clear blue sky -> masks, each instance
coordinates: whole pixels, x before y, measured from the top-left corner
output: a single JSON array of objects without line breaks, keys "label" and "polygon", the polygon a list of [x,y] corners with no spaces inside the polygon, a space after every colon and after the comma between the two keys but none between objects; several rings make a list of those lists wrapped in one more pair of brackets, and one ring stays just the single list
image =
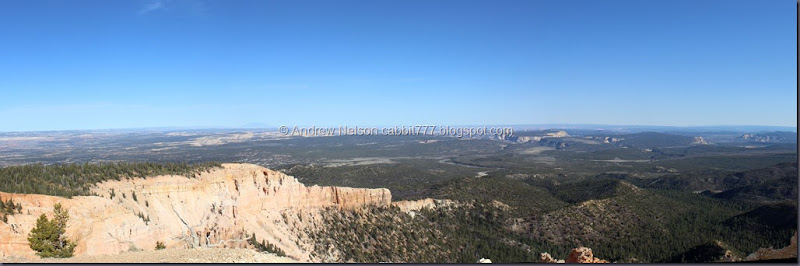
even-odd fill
[{"label": "clear blue sky", "polygon": [[271,125],[415,125],[576,123],[647,125],[768,125],[797,126],[796,1],[716,1],[712,0],[660,1],[467,1],[463,0],[293,1],[42,1],[1,1],[0,7],[0,131],[195,126],[236,127],[252,123]]}]

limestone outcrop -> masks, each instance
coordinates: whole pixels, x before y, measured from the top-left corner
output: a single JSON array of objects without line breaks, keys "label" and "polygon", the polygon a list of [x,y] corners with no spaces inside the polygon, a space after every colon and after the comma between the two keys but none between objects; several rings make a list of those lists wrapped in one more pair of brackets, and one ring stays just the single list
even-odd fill
[{"label": "limestone outcrop", "polygon": [[99,183],[92,191],[99,196],[85,196],[66,198],[42,195],[0,193],[2,199],[11,199],[22,205],[22,214],[9,215],[7,224],[0,222],[0,262],[10,258],[36,258],[35,252],[29,248],[27,237],[40,214],[52,215],[53,205],[60,202],[70,214],[66,235],[77,243],[75,255],[105,255],[137,250],[152,250],[157,240],[164,242],[168,248],[223,247],[247,247],[246,239],[254,233],[258,240],[273,244],[298,261],[315,261],[311,254],[313,244],[303,232],[315,227],[321,211],[328,208],[354,210],[368,205],[388,206],[392,203],[389,189],[367,189],[340,187],[305,186],[293,177],[252,164],[223,164],[223,167],[199,174],[197,178],[178,176],[159,176],[142,179],[127,179]]},{"label": "limestone outcrop", "polygon": [[545,252],[540,254],[540,263],[565,263],[565,261],[563,260],[558,260],[553,258],[550,254]]},{"label": "limestone outcrop", "polygon": [[398,208],[412,217],[415,217],[418,212],[423,209],[432,209],[450,206],[457,204],[455,201],[443,199],[435,199],[428,198],[419,200],[402,201],[392,202],[391,205]]},{"label": "limestone outcrop", "polygon": [[566,263],[608,263],[608,261],[604,260],[594,257],[591,249],[586,247],[580,247],[572,250],[566,260]]},{"label": "limestone outcrop", "polygon": [[567,261],[555,259],[548,253],[540,253],[540,263],[609,263],[608,261],[604,260],[594,257],[591,249],[586,247],[577,247],[579,248],[572,249],[566,260]]},{"label": "limestone outcrop", "polygon": [[390,203],[394,206],[398,207],[401,211],[406,212],[413,211],[417,211],[428,208],[431,209],[439,207],[450,206],[456,203],[455,201],[444,199],[437,199],[425,198],[427,199],[404,201],[398,201]]}]

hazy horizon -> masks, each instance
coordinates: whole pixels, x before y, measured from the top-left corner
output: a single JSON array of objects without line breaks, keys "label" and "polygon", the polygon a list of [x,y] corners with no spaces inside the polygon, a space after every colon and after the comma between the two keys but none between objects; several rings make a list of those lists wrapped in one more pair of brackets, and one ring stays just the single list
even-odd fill
[{"label": "hazy horizon", "polygon": [[[461,127],[490,126],[508,126],[523,130],[546,130],[550,129],[599,130],[636,129],[646,131],[646,129],[659,130],[696,131],[706,130],[713,131],[748,132],[785,131],[797,132],[797,127],[791,126],[751,125],[709,125],[687,126],[651,125],[630,125],[608,124],[569,124],[550,123],[546,124],[448,124],[440,125],[436,124],[435,126],[457,126]],[[277,126],[267,125],[259,126],[249,125],[233,126],[229,127],[221,126],[179,126],[145,127],[106,128],[66,129],[36,130],[15,131],[11,130],[4,131],[0,129],[0,133],[50,132],[73,131],[165,131],[198,130],[246,130],[250,129],[271,130],[276,130],[282,126],[292,127],[296,126],[308,128],[312,126],[322,128],[337,127],[341,126],[350,127],[383,127],[404,126],[403,124],[393,125],[324,125],[298,124],[296,125],[283,125]]]}]

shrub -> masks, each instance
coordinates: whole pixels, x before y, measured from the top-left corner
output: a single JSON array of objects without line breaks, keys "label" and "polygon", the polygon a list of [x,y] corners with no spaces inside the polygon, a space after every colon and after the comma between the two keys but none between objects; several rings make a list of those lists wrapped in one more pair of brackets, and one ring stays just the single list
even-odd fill
[{"label": "shrub", "polygon": [[162,250],[166,248],[165,244],[163,242],[159,241],[157,241],[156,244],[155,250]]}]

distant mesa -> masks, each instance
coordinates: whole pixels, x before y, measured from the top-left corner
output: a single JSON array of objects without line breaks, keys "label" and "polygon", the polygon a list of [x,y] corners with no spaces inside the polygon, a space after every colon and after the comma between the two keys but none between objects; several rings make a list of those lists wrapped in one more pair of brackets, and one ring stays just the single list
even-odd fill
[{"label": "distant mesa", "polygon": [[743,142],[768,143],[797,143],[797,132],[792,132],[776,131],[774,132],[763,133],[757,134],[744,134],[735,140]]},{"label": "distant mesa", "polygon": [[551,131],[529,132],[525,132],[517,134],[510,136],[498,136],[498,140],[503,140],[510,141],[518,143],[522,143],[539,142],[548,138],[565,138],[570,136],[566,131]]}]

